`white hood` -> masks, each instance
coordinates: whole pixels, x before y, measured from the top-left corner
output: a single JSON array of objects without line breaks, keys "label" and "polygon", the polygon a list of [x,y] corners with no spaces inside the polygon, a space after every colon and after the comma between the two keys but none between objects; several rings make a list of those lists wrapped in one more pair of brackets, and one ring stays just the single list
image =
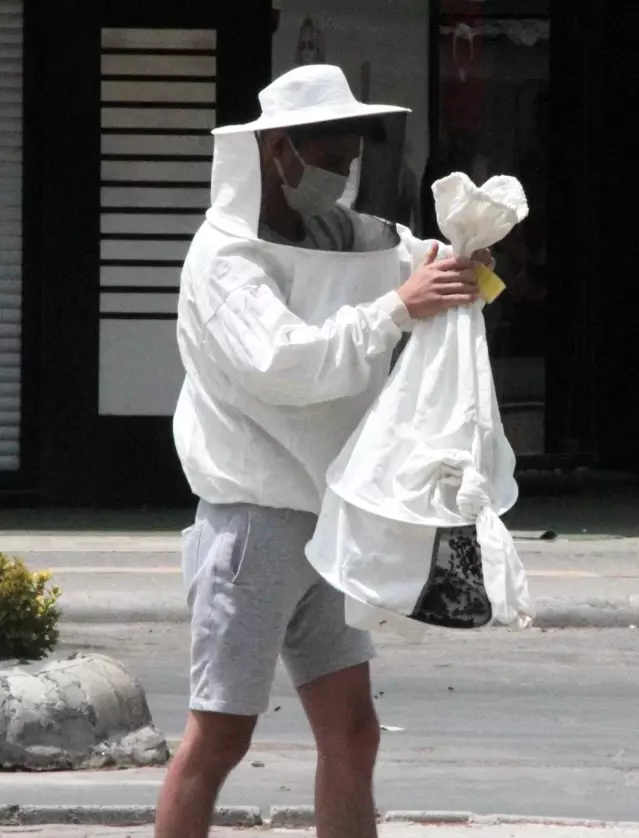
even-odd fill
[{"label": "white hood", "polygon": [[[353,96],[345,76],[340,68],[329,65],[309,65],[292,70],[277,79],[259,94],[262,112],[259,119],[249,123],[218,128],[213,131],[215,142],[212,183],[212,206],[207,215],[211,224],[229,234],[251,239],[257,238],[261,203],[261,165],[256,133],[267,129],[293,127],[348,118],[358,118],[408,113],[408,109],[389,105],[372,105],[361,103]],[[344,193],[351,199],[343,205],[351,205],[355,196],[360,160],[354,163],[351,179]]]},{"label": "white hood", "polygon": [[216,137],[215,143],[211,190],[212,196],[211,207],[207,213],[208,222],[221,231],[233,236],[250,239],[257,239],[260,213],[262,176],[258,144],[254,133],[240,133]]}]

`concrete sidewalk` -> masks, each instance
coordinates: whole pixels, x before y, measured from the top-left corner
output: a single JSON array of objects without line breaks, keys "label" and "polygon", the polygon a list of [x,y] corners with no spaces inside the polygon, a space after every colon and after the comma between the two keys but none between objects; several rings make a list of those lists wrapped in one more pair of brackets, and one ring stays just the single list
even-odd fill
[{"label": "concrete sidewalk", "polygon": [[[379,838],[639,838],[639,825],[564,825],[552,823],[547,824],[493,823],[422,825],[396,823],[380,825]],[[36,838],[153,838],[153,828],[149,826],[135,827],[123,827],[51,826],[31,827],[0,828],[0,836],[32,836]],[[253,829],[241,830],[231,827],[217,827],[212,830],[212,838],[237,838],[243,836],[254,838],[261,836],[289,836],[293,838],[313,838],[315,831],[311,829]]]},{"label": "concrete sidewalk", "polygon": [[[0,533],[0,550],[22,556],[32,570],[49,568],[63,593],[60,603],[65,621],[78,623],[143,622],[181,622],[187,619],[180,569],[180,535],[157,532],[143,533]],[[584,627],[627,627],[639,625],[639,537],[596,541],[517,539],[517,547],[529,573],[531,590],[537,601],[538,614],[537,625],[546,628]]]}]

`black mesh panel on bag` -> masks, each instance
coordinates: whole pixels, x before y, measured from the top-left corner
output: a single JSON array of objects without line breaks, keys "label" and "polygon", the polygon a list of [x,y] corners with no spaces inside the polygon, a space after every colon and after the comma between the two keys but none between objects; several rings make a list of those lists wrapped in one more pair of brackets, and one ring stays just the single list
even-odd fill
[{"label": "black mesh panel on bag", "polygon": [[410,617],[419,622],[441,627],[467,629],[478,628],[488,624],[492,618],[492,608],[484,586],[480,547],[477,539],[475,527],[440,529],[435,542],[431,574]]},{"label": "black mesh panel on bag", "polygon": [[[399,240],[395,224],[399,201],[401,167],[405,130],[405,114],[396,114],[310,124],[262,132],[258,137],[262,169],[262,192],[259,233],[261,238],[275,243],[309,249],[354,252],[375,252],[395,247]],[[344,189],[328,206],[322,192],[322,173],[328,171],[330,191],[342,180]],[[311,189],[305,189],[307,174],[299,158],[316,171],[310,173]]]}]

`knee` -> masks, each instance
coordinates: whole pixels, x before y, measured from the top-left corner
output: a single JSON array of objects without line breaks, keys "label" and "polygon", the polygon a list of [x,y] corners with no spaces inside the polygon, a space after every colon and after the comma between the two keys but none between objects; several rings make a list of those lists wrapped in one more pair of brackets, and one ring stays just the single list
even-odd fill
[{"label": "knee", "polygon": [[320,758],[334,762],[336,767],[340,766],[365,772],[372,771],[376,760],[380,741],[380,728],[378,719],[373,709],[367,712],[359,714],[349,719],[347,723],[325,732],[318,736],[317,747]]},{"label": "knee", "polygon": [[190,716],[180,749],[183,760],[190,764],[197,773],[205,773],[216,777],[225,776],[243,760],[250,748],[255,724],[254,719],[213,714],[197,713]]}]

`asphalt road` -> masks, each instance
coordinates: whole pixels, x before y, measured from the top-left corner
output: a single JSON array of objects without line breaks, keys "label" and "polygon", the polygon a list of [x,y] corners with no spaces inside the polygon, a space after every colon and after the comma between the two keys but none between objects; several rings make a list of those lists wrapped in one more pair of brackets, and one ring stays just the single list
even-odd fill
[{"label": "asphalt road", "polygon": [[[375,688],[382,725],[402,729],[385,732],[377,779],[380,809],[437,809],[631,821],[639,818],[639,630],[625,629],[510,632],[499,628],[471,634],[432,631],[422,646],[385,641],[375,668]],[[60,655],[94,649],[125,661],[144,684],[157,725],[173,740],[179,740],[186,712],[188,676],[188,629],[184,624],[64,625]],[[279,672],[270,710],[259,726],[252,753],[224,788],[221,803],[258,805],[267,811],[270,805],[311,803],[314,756],[311,737],[285,673]],[[0,802],[30,804],[153,804],[164,772],[159,768],[124,772],[35,775],[8,774],[0,777]]]}]

